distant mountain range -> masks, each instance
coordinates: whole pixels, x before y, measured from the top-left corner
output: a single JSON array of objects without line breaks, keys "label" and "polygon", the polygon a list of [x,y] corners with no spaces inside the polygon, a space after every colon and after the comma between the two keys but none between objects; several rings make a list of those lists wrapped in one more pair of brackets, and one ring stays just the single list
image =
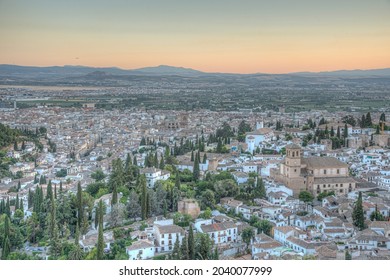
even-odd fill
[{"label": "distant mountain range", "polygon": [[365,70],[343,70],[324,72],[299,72],[284,74],[265,74],[261,73],[247,74],[223,73],[209,73],[187,68],[162,65],[154,67],[148,67],[130,70],[123,69],[115,67],[99,67],[77,66],[71,66],[67,65],[63,66],[38,67],[34,66],[20,66],[16,65],[0,64],[0,76],[4,78],[8,77],[11,78],[33,78],[46,77],[59,78],[80,76],[87,75],[106,75],[110,76],[125,75],[154,76],[176,76],[191,77],[216,75],[219,76],[249,76],[260,75],[281,76],[286,75],[291,76],[318,77],[322,76],[327,77],[390,77],[390,68]]}]

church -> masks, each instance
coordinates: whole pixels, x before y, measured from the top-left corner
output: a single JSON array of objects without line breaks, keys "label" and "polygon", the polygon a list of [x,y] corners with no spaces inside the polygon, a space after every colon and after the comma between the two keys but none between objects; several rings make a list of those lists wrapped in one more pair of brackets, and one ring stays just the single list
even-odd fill
[{"label": "church", "polygon": [[273,169],[270,174],[273,179],[285,185],[293,190],[294,196],[298,196],[301,191],[309,191],[315,196],[325,191],[333,191],[337,195],[342,195],[355,190],[356,182],[349,174],[349,165],[333,157],[303,157],[301,147],[295,144],[290,144],[286,146],[286,155],[284,159],[280,164],[278,169]]}]

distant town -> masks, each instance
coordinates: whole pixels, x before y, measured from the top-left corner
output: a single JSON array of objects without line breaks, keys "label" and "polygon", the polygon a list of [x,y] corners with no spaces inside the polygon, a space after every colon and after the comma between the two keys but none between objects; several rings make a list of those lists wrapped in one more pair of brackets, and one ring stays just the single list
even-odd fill
[{"label": "distant town", "polygon": [[[229,87],[225,82],[230,78],[223,76],[207,84],[203,82],[211,77],[153,76],[147,85],[145,76],[138,76],[125,85],[113,86],[116,77],[107,78],[104,74],[94,72],[83,77],[83,84],[42,84],[26,85],[27,79],[12,86],[3,76],[0,93],[0,259],[125,260],[157,259],[206,260],[218,259],[273,260],[305,259],[328,260],[390,260],[390,111],[387,78],[380,77],[363,79],[333,78],[321,88],[307,82],[310,78],[320,82],[321,77],[291,78],[287,87],[285,77],[269,77],[266,85],[263,76],[251,86]],[[87,82],[89,78],[108,82],[93,87]],[[289,93],[296,78],[297,94]],[[234,77],[244,82],[255,77]]]}]

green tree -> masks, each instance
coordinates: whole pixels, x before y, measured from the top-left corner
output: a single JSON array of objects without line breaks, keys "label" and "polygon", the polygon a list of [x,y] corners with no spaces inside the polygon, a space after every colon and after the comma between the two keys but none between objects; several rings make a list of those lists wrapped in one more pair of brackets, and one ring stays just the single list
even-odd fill
[{"label": "green tree", "polygon": [[349,251],[347,250],[346,249],[345,256],[345,260],[352,260],[352,257]]},{"label": "green tree", "polygon": [[300,200],[306,203],[312,202],[314,198],[312,194],[310,192],[306,191],[301,191],[299,194],[299,200]]},{"label": "green tree", "polygon": [[171,259],[174,260],[180,260],[181,258],[181,252],[179,239],[178,235],[174,244],[173,250],[171,255]]},{"label": "green tree", "polygon": [[180,248],[181,254],[181,259],[184,260],[189,260],[189,254],[188,241],[187,236],[184,236],[183,240],[182,238],[182,243]]},{"label": "green tree", "polygon": [[365,117],[366,123],[366,127],[371,127],[373,125],[372,122],[371,115],[369,111],[366,115],[366,119]]},{"label": "green tree", "polygon": [[380,120],[379,118],[380,122],[386,122],[386,117],[385,113],[382,113],[380,116]]},{"label": "green tree", "polygon": [[320,201],[321,201],[326,197],[330,196],[335,195],[335,192],[333,191],[323,191],[325,192],[321,192],[317,197],[317,200]]},{"label": "green tree", "polygon": [[112,199],[111,200],[111,205],[116,205],[118,202],[118,196],[117,187],[115,184],[113,187]]},{"label": "green tree", "polygon": [[141,216],[142,220],[145,220],[147,218],[148,202],[147,194],[148,194],[147,190],[146,181],[145,175],[141,175],[139,179],[139,187],[141,190]]},{"label": "green tree", "polygon": [[103,180],[106,176],[102,170],[100,169],[97,170],[91,174],[91,178],[95,180],[97,182],[99,182]]},{"label": "green tree", "polygon": [[262,178],[257,177],[257,180],[255,190],[254,189],[255,198],[266,198],[266,191],[264,183]]},{"label": "green tree", "polygon": [[77,212],[78,224],[81,225],[82,225],[84,218],[83,216],[84,212],[83,206],[82,195],[81,183],[79,182],[78,181],[77,192]]},{"label": "green tree", "polygon": [[343,135],[344,139],[348,137],[348,128],[347,124],[345,124],[344,129]]},{"label": "green tree", "polygon": [[360,230],[366,229],[365,228],[365,221],[363,207],[362,194],[363,193],[359,192],[358,198],[355,204],[352,215],[353,220],[353,224]]},{"label": "green tree", "polygon": [[134,190],[130,192],[127,208],[127,214],[128,218],[135,219],[142,216],[141,206],[139,200],[140,200],[138,195]]},{"label": "green tree", "polygon": [[249,246],[251,242],[251,241],[254,237],[255,235],[253,229],[251,227],[248,227],[244,228],[244,229],[241,234],[242,238],[242,239],[246,244],[247,250]]},{"label": "green tree", "polygon": [[386,221],[386,219],[380,212],[379,210],[378,212],[377,203],[375,206],[375,210],[372,214],[371,212],[370,219],[372,221]]},{"label": "green tree", "polygon": [[212,209],[213,209],[216,202],[215,200],[215,196],[213,191],[209,189],[208,189],[203,192],[202,191],[201,198],[201,204],[203,209],[207,208],[208,207]]},{"label": "green tree", "polygon": [[84,253],[80,246],[78,244],[76,245],[74,244],[71,248],[71,249],[68,254],[68,259],[71,260],[82,260],[84,257]]},{"label": "green tree", "polygon": [[193,230],[191,223],[189,227],[188,240],[188,259],[193,260],[195,259],[195,242]]},{"label": "green tree", "polygon": [[253,225],[257,228],[258,232],[259,233],[263,233],[270,236],[271,235],[272,225],[268,220],[259,220]]},{"label": "green tree", "polygon": [[198,233],[196,237],[196,256],[195,254],[196,259],[204,260],[208,260],[211,259],[212,242],[208,234],[202,233]]},{"label": "green tree", "polygon": [[103,214],[104,216],[103,209],[103,202],[101,199],[99,202],[99,215],[98,234],[97,253],[97,259],[100,260],[104,259],[104,247],[103,228]]},{"label": "green tree", "polygon": [[79,246],[80,233],[79,226],[77,223],[76,225],[75,237],[74,244],[77,246]]},{"label": "green tree", "polygon": [[194,181],[198,181],[200,175],[200,171],[199,160],[198,155],[196,154],[193,167],[193,179]]},{"label": "green tree", "polygon": [[10,234],[10,221],[8,216],[6,214],[4,217],[4,237],[2,243],[2,253],[1,258],[4,260],[6,260],[11,251]]}]

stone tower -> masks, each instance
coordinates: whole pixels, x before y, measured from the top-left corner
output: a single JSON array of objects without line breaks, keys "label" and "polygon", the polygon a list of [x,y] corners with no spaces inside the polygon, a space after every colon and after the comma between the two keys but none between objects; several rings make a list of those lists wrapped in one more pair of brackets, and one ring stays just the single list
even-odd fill
[{"label": "stone tower", "polygon": [[288,178],[296,178],[300,177],[301,171],[301,147],[295,144],[290,144],[286,146],[286,155],[285,162],[286,170],[286,174]]}]

